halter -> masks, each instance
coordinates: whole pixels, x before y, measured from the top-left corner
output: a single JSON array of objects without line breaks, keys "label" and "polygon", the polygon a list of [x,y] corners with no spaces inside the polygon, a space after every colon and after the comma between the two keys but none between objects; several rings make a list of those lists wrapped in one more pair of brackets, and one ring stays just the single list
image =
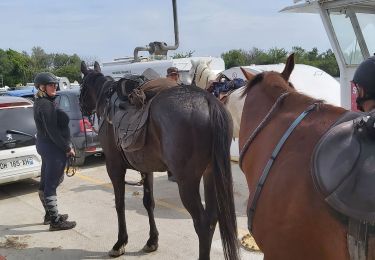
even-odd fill
[{"label": "halter", "polygon": [[85,82],[87,78],[85,76],[81,85],[80,86],[80,93],[79,97],[80,109],[83,116],[87,116],[89,117],[96,112],[94,111],[96,110],[90,111],[89,111],[83,106],[84,102],[84,101],[87,97],[87,89],[88,87],[84,84],[87,82]]}]

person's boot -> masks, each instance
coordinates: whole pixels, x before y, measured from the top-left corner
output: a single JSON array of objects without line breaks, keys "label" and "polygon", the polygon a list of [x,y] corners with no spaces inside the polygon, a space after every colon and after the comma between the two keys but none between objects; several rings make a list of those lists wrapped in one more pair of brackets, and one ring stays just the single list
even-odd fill
[{"label": "person's boot", "polygon": [[58,218],[58,220],[56,221],[51,221],[50,224],[49,230],[52,231],[66,230],[74,228],[76,226],[76,222],[75,221],[71,221],[63,220],[62,218]]},{"label": "person's boot", "polygon": [[[45,225],[49,225],[51,222],[51,218],[48,212],[46,212],[46,215],[45,213],[43,224]],[[59,214],[59,218],[65,221],[69,218],[68,214]]]},{"label": "person's boot", "polygon": [[[39,197],[44,209],[45,209],[45,214],[43,222],[44,225],[49,225],[51,219],[49,214],[47,208],[44,197],[44,192],[42,190],[38,190],[38,193]],[[63,214],[59,215],[63,220],[67,220],[68,218],[68,214]]]},{"label": "person's boot", "polygon": [[76,226],[76,222],[74,221],[68,221],[62,217],[58,214],[57,201],[57,197],[55,196],[48,196],[50,197],[45,197],[45,201],[46,207],[50,217],[50,225],[49,230],[52,231],[65,230],[74,228]]}]

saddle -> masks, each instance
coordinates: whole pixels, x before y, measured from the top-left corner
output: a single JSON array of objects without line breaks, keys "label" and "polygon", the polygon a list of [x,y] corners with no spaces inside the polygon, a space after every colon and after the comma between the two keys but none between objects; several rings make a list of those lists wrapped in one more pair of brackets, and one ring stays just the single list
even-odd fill
[{"label": "saddle", "polygon": [[230,80],[226,78],[224,78],[222,82],[220,78],[219,81],[216,81],[212,82],[210,86],[206,90],[213,94],[221,101],[221,102],[225,104],[227,100],[227,97],[234,91],[239,88],[243,87],[246,83],[243,79],[239,78],[235,78],[232,80]]},{"label": "saddle", "polygon": [[[324,196],[327,203],[339,212],[351,218],[361,221],[375,222],[375,139],[372,135],[366,122],[367,115],[351,112],[337,122],[320,140],[315,148],[313,155],[312,168],[312,177],[317,188]],[[371,130],[375,127],[371,125]]]},{"label": "saddle", "polygon": [[113,115],[112,123],[114,127],[115,135],[118,147],[119,147],[125,152],[133,152],[142,149],[146,143],[147,125],[150,109],[152,102],[161,91],[177,86],[176,82],[172,80],[164,78],[160,78],[158,79],[150,80],[143,84],[134,88],[127,96],[127,100],[121,99],[115,103],[116,110]]}]

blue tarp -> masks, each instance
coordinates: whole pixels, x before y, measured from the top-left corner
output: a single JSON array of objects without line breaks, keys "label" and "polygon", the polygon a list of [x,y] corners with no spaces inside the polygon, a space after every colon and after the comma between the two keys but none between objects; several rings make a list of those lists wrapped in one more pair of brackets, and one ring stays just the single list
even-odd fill
[{"label": "blue tarp", "polygon": [[33,86],[29,86],[31,87],[26,87],[22,89],[16,90],[7,91],[6,94],[6,95],[13,96],[22,97],[29,96],[34,96],[34,95],[37,91],[37,89]]}]

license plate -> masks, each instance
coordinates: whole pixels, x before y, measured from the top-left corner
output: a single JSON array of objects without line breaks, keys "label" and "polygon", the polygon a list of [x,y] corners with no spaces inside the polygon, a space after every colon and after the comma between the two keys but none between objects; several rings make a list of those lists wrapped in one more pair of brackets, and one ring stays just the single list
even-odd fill
[{"label": "license plate", "polygon": [[5,160],[0,160],[0,171],[4,171],[17,168],[26,168],[34,165],[34,161],[32,157],[18,157],[20,158],[16,158]]}]

